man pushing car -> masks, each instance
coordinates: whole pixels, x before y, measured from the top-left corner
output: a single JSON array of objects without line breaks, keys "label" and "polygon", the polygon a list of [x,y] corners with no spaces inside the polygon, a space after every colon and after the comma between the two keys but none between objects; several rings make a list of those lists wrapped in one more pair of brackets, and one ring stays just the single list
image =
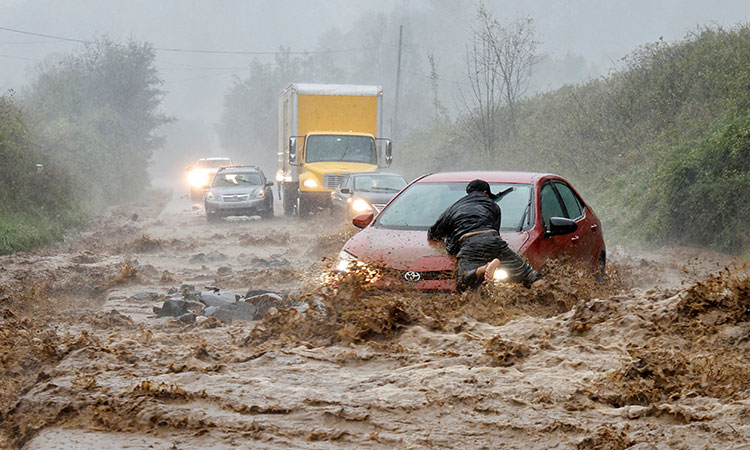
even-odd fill
[{"label": "man pushing car", "polygon": [[545,284],[540,275],[527,262],[511,249],[499,234],[501,222],[501,210],[496,200],[504,194],[493,194],[488,183],[483,180],[475,179],[466,186],[467,194],[445,210],[428,231],[428,240],[445,240],[447,252],[456,256],[458,262],[457,279],[457,291],[462,292],[469,288],[476,289],[485,281],[493,279],[496,270],[500,267],[507,272],[510,281],[523,283],[526,287],[537,287]]}]

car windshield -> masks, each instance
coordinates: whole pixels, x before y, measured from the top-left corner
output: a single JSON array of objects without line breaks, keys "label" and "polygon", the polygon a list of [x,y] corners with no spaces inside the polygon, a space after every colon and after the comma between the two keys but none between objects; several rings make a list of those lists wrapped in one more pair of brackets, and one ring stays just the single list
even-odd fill
[{"label": "car windshield", "polygon": [[255,185],[262,185],[262,180],[259,172],[244,172],[242,173],[220,173],[215,176],[213,184],[213,187],[233,187]]},{"label": "car windshield", "polygon": [[[456,201],[465,195],[466,182],[448,183],[415,183],[394,199],[391,203],[378,217],[376,225],[386,228],[411,229],[426,229],[433,224],[442,213]],[[512,187],[512,191],[502,197],[498,202],[502,212],[501,221],[501,231],[516,231],[531,223],[530,214],[526,210],[530,200],[531,186],[526,184],[490,183],[492,192],[501,192]]]},{"label": "car windshield", "polygon": [[209,160],[199,160],[197,166],[200,168],[214,168],[225,167],[231,165],[231,159],[211,159]]},{"label": "car windshield", "polygon": [[373,192],[398,192],[406,186],[406,182],[401,176],[365,175],[359,175],[354,178],[354,190],[358,191]]},{"label": "car windshield", "polygon": [[333,135],[314,135],[307,138],[306,149],[306,157],[307,162],[339,161],[377,164],[377,156],[374,141],[371,137],[363,136]]}]

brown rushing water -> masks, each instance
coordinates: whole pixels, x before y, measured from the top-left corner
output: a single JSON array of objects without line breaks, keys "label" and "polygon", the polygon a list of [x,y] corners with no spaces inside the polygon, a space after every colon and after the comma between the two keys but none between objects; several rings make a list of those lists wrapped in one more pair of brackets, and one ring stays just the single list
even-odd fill
[{"label": "brown rushing water", "polygon": [[[308,220],[234,220],[210,225],[185,199],[122,207],[92,222],[89,230],[53,248],[0,258],[0,448],[368,448],[743,448],[750,439],[750,284],[747,267],[732,266],[728,257],[696,249],[670,248],[646,254],[614,248],[608,281],[597,284],[585,274],[567,266],[550,267],[548,288],[537,292],[515,287],[464,295],[423,295],[412,292],[377,293],[361,298],[356,279],[344,279],[337,290],[320,286],[320,278],[354,228],[325,215]],[[262,321],[225,324],[202,316],[192,325],[168,317],[156,318],[152,310],[164,297],[132,298],[143,291],[162,295],[182,283],[216,286],[242,295],[247,290],[298,291],[300,298],[325,304],[325,310],[272,310]],[[274,259],[290,263],[274,268]]]}]

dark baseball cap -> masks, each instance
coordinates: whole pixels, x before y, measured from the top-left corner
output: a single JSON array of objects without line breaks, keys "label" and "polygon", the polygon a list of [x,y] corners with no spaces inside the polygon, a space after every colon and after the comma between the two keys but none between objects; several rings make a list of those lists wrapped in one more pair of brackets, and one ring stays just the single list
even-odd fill
[{"label": "dark baseball cap", "polygon": [[466,188],[466,193],[476,192],[474,191],[486,193],[490,198],[494,200],[498,198],[498,195],[492,193],[489,185],[486,181],[479,179],[475,179],[468,184]]}]

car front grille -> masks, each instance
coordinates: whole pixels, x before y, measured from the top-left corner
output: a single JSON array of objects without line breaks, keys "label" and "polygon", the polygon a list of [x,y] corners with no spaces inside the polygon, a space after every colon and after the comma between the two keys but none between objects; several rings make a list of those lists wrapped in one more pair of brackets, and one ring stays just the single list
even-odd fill
[{"label": "car front grille", "polygon": [[400,279],[401,281],[414,282],[432,280],[446,280],[454,278],[454,271],[425,271],[421,272],[397,270],[393,269],[380,269],[380,274],[383,276],[387,276]]},{"label": "car front grille", "polygon": [[236,195],[223,195],[222,198],[224,202],[236,202],[247,201],[249,198],[249,194],[240,194]]},{"label": "car front grille", "polygon": [[324,177],[324,188],[333,190],[337,188],[340,184],[344,177],[343,175],[326,174]]}]

